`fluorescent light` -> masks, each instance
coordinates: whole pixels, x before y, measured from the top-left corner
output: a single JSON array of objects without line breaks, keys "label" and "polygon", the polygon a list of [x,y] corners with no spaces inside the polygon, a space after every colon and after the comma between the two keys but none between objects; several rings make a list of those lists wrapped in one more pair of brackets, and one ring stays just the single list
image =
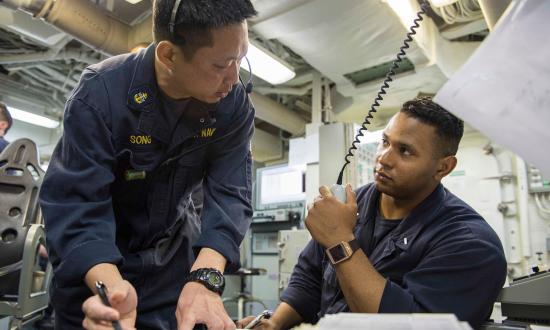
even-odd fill
[{"label": "fluorescent light", "polygon": [[136,4],[142,1],[143,0],[125,0],[129,3],[132,4]]},{"label": "fluorescent light", "polygon": [[9,111],[13,119],[19,120],[25,122],[35,125],[44,127],[52,129],[59,127],[60,122],[49,118],[44,116],[39,115],[25,111],[10,107],[8,107],[8,111]]},{"label": "fluorescent light", "polygon": [[[281,84],[295,77],[295,72],[290,67],[290,66],[278,59],[267,51],[251,43],[250,42],[247,57],[250,63],[253,74],[274,85]],[[241,61],[241,67],[247,71],[249,69],[246,60]]]}]

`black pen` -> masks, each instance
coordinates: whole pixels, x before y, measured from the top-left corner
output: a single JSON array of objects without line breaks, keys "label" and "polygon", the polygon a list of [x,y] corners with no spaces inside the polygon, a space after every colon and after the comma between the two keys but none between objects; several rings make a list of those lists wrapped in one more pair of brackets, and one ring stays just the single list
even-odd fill
[{"label": "black pen", "polygon": [[[103,282],[101,281],[96,281],[95,285],[97,289],[99,295],[104,305],[111,307],[106,292],[106,288]],[[112,325],[115,330],[122,330],[121,326],[119,322],[115,320],[116,321],[112,321]]]}]

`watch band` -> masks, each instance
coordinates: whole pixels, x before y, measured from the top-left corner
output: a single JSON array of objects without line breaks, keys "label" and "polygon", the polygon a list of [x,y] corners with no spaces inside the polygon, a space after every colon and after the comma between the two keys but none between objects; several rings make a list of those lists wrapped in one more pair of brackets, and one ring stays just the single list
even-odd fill
[{"label": "watch band", "polygon": [[205,286],[207,289],[220,295],[222,295],[225,287],[225,279],[222,273],[218,270],[214,268],[199,268],[189,273],[188,277],[188,281],[191,281],[199,283]]},{"label": "watch band", "polygon": [[359,242],[354,238],[348,242],[343,241],[337,244],[326,249],[326,253],[330,260],[333,265],[335,265],[349,259],[353,254],[356,251],[360,248]]}]

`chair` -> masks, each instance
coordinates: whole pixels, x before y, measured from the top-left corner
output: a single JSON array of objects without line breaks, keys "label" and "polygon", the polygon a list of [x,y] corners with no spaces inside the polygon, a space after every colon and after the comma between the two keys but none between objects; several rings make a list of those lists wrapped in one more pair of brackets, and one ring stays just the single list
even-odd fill
[{"label": "chair", "polygon": [[25,324],[42,317],[43,310],[47,308],[49,300],[48,290],[52,272],[51,266],[39,252],[41,246],[45,246],[45,236],[42,217],[38,204],[38,195],[44,174],[38,163],[38,154],[36,144],[28,139],[20,139],[9,144],[0,155],[0,317],[8,317],[10,321],[9,329],[19,329]]},{"label": "chair", "polygon": [[238,320],[242,319],[245,315],[244,312],[245,304],[250,303],[257,303],[262,305],[265,310],[268,307],[259,299],[253,296],[249,293],[245,291],[246,285],[245,281],[247,276],[265,275],[268,272],[262,268],[242,268],[234,273],[227,275],[230,276],[240,276],[240,290],[235,296],[226,298],[223,299],[223,303],[230,302],[232,301],[237,302],[237,315]]}]

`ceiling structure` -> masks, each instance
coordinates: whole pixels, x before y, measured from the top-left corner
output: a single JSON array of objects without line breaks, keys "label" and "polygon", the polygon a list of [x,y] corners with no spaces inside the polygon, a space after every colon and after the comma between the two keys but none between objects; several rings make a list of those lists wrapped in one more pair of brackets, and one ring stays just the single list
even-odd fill
[{"label": "ceiling structure", "polygon": [[[256,122],[260,149],[258,159],[268,160],[283,156],[284,143],[289,137],[303,134],[302,126],[311,120],[313,74],[320,73],[331,90],[331,104],[336,120],[348,122],[361,122],[380,86],[385,65],[394,59],[418,7],[416,0],[252,0],[260,15],[250,21],[250,39],[294,67],[296,77],[283,85],[273,86],[255,77],[255,97],[262,108]],[[100,47],[94,47],[99,41],[74,37],[76,32],[59,21],[50,24],[13,7],[17,0],[9,0],[0,5],[0,100],[32,112],[60,118],[63,112],[63,105],[85,66],[106,58],[107,41]],[[382,110],[374,126],[381,126],[403,102],[420,94],[435,94],[452,73],[464,62],[488,32],[476,0],[460,0],[454,7],[443,10],[430,11],[407,55],[409,63],[408,69],[399,74],[382,106]],[[123,0],[73,0],[71,4],[85,2],[86,11],[93,11],[88,20],[103,19],[102,24],[118,29],[113,35],[127,35],[128,39],[110,48],[125,49],[138,42],[147,43],[151,41],[150,31],[151,1],[146,0],[133,4]],[[278,141],[281,147],[270,148],[265,147]]]}]

